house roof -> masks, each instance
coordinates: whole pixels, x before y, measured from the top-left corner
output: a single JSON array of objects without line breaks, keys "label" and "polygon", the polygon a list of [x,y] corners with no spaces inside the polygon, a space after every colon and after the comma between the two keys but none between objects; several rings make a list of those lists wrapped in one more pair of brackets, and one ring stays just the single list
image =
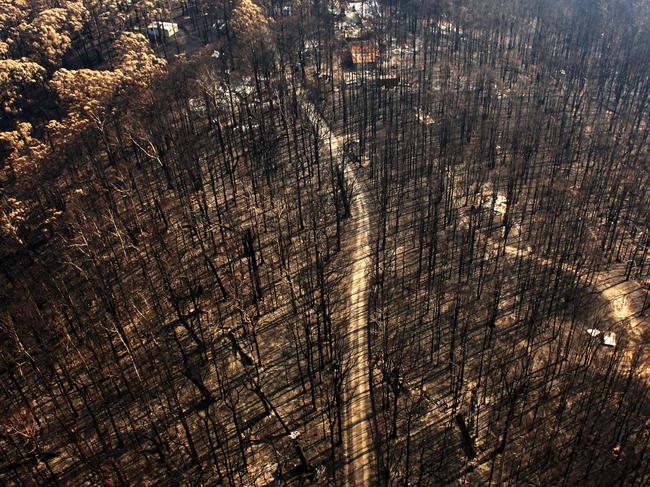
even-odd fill
[{"label": "house roof", "polygon": [[370,41],[360,41],[351,43],[350,46],[353,64],[370,64],[378,61],[380,53],[378,48]]}]

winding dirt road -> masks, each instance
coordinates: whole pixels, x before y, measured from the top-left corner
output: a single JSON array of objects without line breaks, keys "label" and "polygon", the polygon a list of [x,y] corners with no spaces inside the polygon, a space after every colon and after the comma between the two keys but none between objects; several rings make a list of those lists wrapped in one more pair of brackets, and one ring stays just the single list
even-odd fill
[{"label": "winding dirt road", "polygon": [[[372,481],[373,453],[371,423],[371,405],[369,381],[369,351],[368,304],[369,270],[371,265],[370,232],[366,189],[359,182],[353,165],[350,163],[345,166],[345,176],[348,184],[352,190],[352,216],[350,222],[354,229],[354,245],[350,274],[351,282],[348,299],[349,308],[348,327],[346,339],[350,355],[350,369],[346,377],[345,395],[347,407],[345,413],[344,437],[346,485],[360,487],[370,486]],[[343,153],[343,137],[335,135],[314,107],[299,89],[299,98],[302,108],[314,126],[318,127],[320,137],[330,148],[333,156],[340,164]]]}]

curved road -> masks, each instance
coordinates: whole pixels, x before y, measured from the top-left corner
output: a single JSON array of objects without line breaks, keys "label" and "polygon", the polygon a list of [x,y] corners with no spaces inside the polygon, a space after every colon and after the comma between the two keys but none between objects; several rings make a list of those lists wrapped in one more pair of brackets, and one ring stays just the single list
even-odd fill
[{"label": "curved road", "polygon": [[[646,297],[638,295],[643,293],[643,288],[632,280],[626,279],[624,266],[619,265],[616,269],[608,269],[597,271],[592,285],[597,293],[607,302],[609,316],[614,324],[626,324],[628,336],[634,346],[622,350],[628,364],[632,364],[638,347],[643,347],[643,331],[647,329],[649,323],[647,319],[643,319],[639,303],[643,302]],[[505,253],[514,257],[525,257],[534,259],[546,266],[555,265],[553,260],[538,254],[533,251],[514,244],[507,244],[503,247]],[[650,367],[641,367],[638,372],[638,376],[645,380],[650,379]],[[574,273],[578,270],[569,262],[563,263],[563,268]],[[466,216],[461,216],[461,225],[466,228],[468,224]],[[497,250],[501,248],[502,242],[496,242],[490,237]],[[595,232],[588,228],[594,240],[598,240]],[[454,191],[460,195],[463,191],[457,186]],[[644,350],[643,357],[647,357],[648,352]],[[461,197],[456,197],[457,202]],[[636,303],[634,298],[636,293]]]}]

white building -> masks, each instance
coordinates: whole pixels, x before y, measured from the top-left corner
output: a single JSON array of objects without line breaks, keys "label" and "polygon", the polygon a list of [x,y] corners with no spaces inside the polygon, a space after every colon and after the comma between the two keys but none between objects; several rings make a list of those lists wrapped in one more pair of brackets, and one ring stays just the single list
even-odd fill
[{"label": "white building", "polygon": [[147,30],[147,35],[152,39],[168,39],[172,37],[179,31],[178,24],[171,22],[155,21],[148,25]]}]

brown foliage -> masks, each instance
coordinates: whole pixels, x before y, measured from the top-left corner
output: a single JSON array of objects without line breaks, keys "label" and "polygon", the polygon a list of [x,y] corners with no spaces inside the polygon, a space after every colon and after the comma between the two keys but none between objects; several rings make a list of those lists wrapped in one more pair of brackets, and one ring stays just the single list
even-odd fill
[{"label": "brown foliage", "polygon": [[32,53],[30,57],[45,65],[52,66],[58,65],[72,45],[72,34],[80,31],[83,26],[83,19],[88,13],[81,2],[66,2],[66,8],[54,8],[43,10],[30,22],[22,22],[18,27],[20,39],[25,47]]},{"label": "brown foliage", "polygon": [[0,101],[5,112],[15,114],[19,112],[18,104],[20,101],[24,92],[29,86],[42,82],[46,70],[40,65],[25,58],[17,59],[12,59],[0,60]]},{"label": "brown foliage", "polygon": [[235,37],[243,41],[249,40],[251,37],[264,31],[272,20],[265,16],[261,8],[251,0],[241,0],[236,8],[232,12],[231,26]]},{"label": "brown foliage", "polygon": [[116,41],[114,45],[116,70],[121,72],[127,82],[140,85],[148,84],[156,74],[159,74],[166,63],[163,59],[157,57],[151,49],[147,40],[142,34],[130,32],[123,32]]},{"label": "brown foliage", "polygon": [[3,146],[4,151],[7,155],[6,160],[7,165],[2,168],[2,179],[6,179],[7,176],[18,177],[20,181],[22,176],[26,176],[37,172],[41,164],[48,155],[49,152],[47,146],[41,142],[32,135],[32,124],[23,122],[17,125],[16,130],[3,132],[0,132],[0,142]]}]

